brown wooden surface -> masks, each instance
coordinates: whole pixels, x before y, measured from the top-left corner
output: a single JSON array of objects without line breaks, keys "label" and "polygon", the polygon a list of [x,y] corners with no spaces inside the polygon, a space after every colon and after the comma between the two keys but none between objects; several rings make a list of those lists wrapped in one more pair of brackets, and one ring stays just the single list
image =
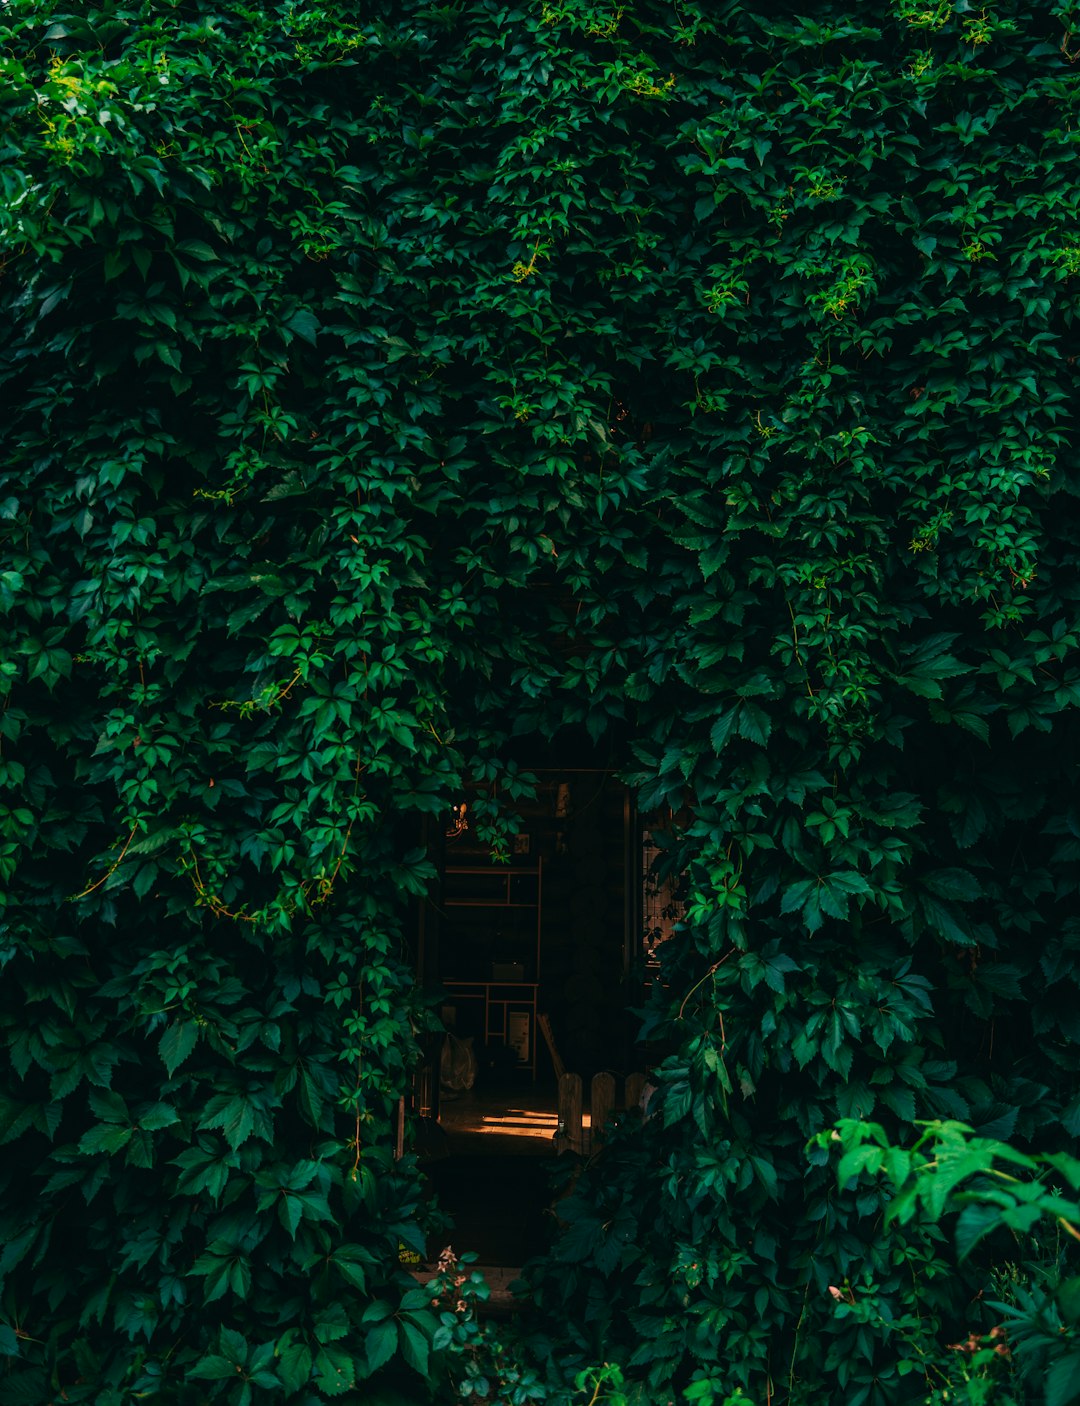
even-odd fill
[{"label": "brown wooden surface", "polygon": [[565,1072],[559,1080],[558,1111],[558,1130],[554,1140],[556,1153],[568,1151],[580,1154],[584,1151],[582,1124],[582,1082],[579,1075]]},{"label": "brown wooden surface", "polygon": [[563,1062],[555,1044],[549,1017],[546,1013],[540,1012],[537,1016],[537,1024],[543,1036],[550,1054],[557,1080],[561,1080],[566,1072]]},{"label": "brown wooden surface", "polygon": [[615,1110],[615,1078],[610,1072],[601,1072],[594,1075],[591,1084],[591,1109],[590,1150],[595,1151],[603,1139],[605,1126],[610,1120]]}]

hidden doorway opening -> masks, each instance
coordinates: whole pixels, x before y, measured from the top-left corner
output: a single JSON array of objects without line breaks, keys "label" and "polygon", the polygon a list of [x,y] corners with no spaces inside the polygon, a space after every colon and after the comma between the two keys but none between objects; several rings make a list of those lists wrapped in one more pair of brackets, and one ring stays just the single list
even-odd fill
[{"label": "hidden doorway opening", "polygon": [[[629,1072],[635,1058],[630,1007],[640,999],[641,897],[641,837],[632,793],[605,768],[530,767],[539,780],[536,796],[511,806],[516,828],[506,862],[497,862],[478,835],[464,798],[429,845],[441,870],[439,888],[424,905],[418,949],[419,975],[441,1018],[443,1033],[430,1043],[412,1094],[417,1146],[424,1173],[454,1225],[444,1240],[458,1253],[474,1250],[483,1266],[518,1266],[545,1249],[555,1227],[550,1191],[559,1119],[558,1076],[563,1070],[580,1075],[585,1086],[598,1071]],[[428,1246],[429,1258],[437,1257],[442,1244]]]}]

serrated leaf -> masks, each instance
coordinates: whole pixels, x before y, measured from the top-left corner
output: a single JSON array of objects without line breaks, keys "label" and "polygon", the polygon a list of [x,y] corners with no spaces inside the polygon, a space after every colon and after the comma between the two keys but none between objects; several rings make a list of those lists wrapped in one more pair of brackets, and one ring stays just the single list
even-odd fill
[{"label": "serrated leaf", "polygon": [[298,336],[313,346],[316,344],[318,331],[320,326],[319,320],[311,310],[305,307],[298,309],[286,318],[283,325],[289,328]]},{"label": "serrated leaf", "polygon": [[162,1102],[157,1102],[147,1106],[139,1112],[137,1120],[138,1126],[147,1131],[156,1131],[176,1124],[179,1120],[179,1116],[174,1108]]},{"label": "serrated leaf", "polygon": [[1080,1276],[1069,1278],[1061,1283],[1056,1291],[1055,1297],[1059,1308],[1065,1321],[1070,1324],[1080,1323]]},{"label": "serrated leaf", "polygon": [[350,1325],[342,1304],[335,1304],[321,1312],[315,1322],[314,1328],[316,1339],[324,1345],[347,1336],[350,1330]]},{"label": "serrated leaf", "polygon": [[87,1154],[105,1153],[111,1155],[123,1149],[130,1141],[134,1132],[134,1128],[113,1124],[104,1124],[91,1129],[81,1137],[78,1147],[80,1152]]},{"label": "serrated leaf", "polygon": [[110,1089],[95,1089],[90,1090],[88,1101],[91,1111],[99,1118],[107,1122],[129,1124],[131,1120],[126,1102],[119,1093]]},{"label": "serrated leaf", "polygon": [[341,1245],[333,1253],[330,1259],[346,1281],[362,1291],[367,1288],[367,1270],[375,1265],[375,1261],[370,1252],[357,1245]]},{"label": "serrated leaf", "polygon": [[277,1373],[287,1394],[296,1393],[308,1384],[312,1373],[313,1359],[310,1348],[304,1343],[295,1343],[281,1350],[277,1358]]},{"label": "serrated leaf", "polygon": [[737,708],[736,730],[741,736],[762,747],[766,745],[772,729],[772,721],[768,713],[759,705],[745,699]]},{"label": "serrated leaf", "polygon": [[198,1037],[198,1027],[196,1021],[180,1019],[173,1022],[168,1026],[159,1043],[159,1052],[170,1078],[193,1051]]},{"label": "serrated leaf", "polygon": [[400,1328],[402,1354],[406,1363],[423,1378],[427,1379],[430,1349],[429,1343],[419,1328],[407,1321],[401,1321]]},{"label": "serrated leaf", "polygon": [[957,868],[943,868],[928,872],[921,881],[930,891],[943,898],[967,901],[975,901],[983,895],[983,887],[968,871]]},{"label": "serrated leaf", "polygon": [[1070,1406],[1080,1399],[1080,1352],[1073,1351],[1055,1361],[1047,1368],[1045,1383],[1045,1406]]},{"label": "serrated leaf", "polygon": [[397,1350],[398,1338],[397,1323],[395,1319],[390,1318],[376,1324],[367,1334],[365,1340],[365,1352],[368,1364],[368,1373],[372,1374],[388,1362]]},{"label": "serrated leaf", "polygon": [[225,1327],[220,1332],[220,1344],[223,1354],[235,1364],[242,1365],[247,1362],[249,1353],[247,1341],[242,1334],[235,1330]]},{"label": "serrated leaf", "polygon": [[5,1375],[3,1381],[3,1398],[4,1406],[41,1406],[50,1401],[52,1395],[45,1372],[37,1367],[19,1371],[15,1371]]},{"label": "serrated leaf", "polygon": [[972,1202],[963,1207],[957,1219],[954,1235],[959,1259],[964,1260],[984,1237],[1002,1224],[1001,1208],[997,1206],[978,1202]]},{"label": "serrated leaf", "polygon": [[718,718],[710,730],[710,741],[715,753],[720,754],[732,735],[739,705],[734,705]]},{"label": "serrated leaf", "polygon": [[341,1349],[330,1347],[323,1347],[317,1351],[314,1361],[317,1387],[331,1397],[337,1396],[355,1386],[356,1370],[350,1354]]},{"label": "serrated leaf", "polygon": [[254,1131],[254,1109],[250,1100],[243,1095],[216,1095],[208,1102],[207,1111],[199,1126],[206,1128],[221,1128],[230,1147],[234,1152]]},{"label": "serrated leaf", "polygon": [[227,1380],[236,1378],[237,1372],[235,1364],[228,1359],[218,1354],[208,1354],[193,1366],[187,1369],[187,1374],[191,1377],[203,1380]]},{"label": "serrated leaf", "polygon": [[874,1144],[864,1144],[851,1149],[842,1156],[837,1166],[837,1179],[840,1185],[844,1186],[850,1181],[857,1179],[864,1173],[875,1174],[884,1167],[885,1153],[883,1148]]},{"label": "serrated leaf", "polygon": [[949,904],[926,893],[921,893],[918,899],[923,915],[929,927],[950,942],[967,945],[973,944],[975,940],[963,922],[961,915]]},{"label": "serrated leaf", "polygon": [[152,887],[159,873],[159,866],[154,863],[147,863],[140,866],[132,879],[132,890],[138,898],[144,898]]}]

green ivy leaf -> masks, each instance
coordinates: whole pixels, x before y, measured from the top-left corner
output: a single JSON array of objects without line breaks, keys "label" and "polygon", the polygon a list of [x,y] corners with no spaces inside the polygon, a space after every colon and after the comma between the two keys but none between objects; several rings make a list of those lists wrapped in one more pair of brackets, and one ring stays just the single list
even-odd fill
[{"label": "green ivy leaf", "polygon": [[365,1340],[365,1350],[368,1374],[373,1374],[388,1362],[397,1350],[398,1342],[397,1322],[391,1318],[378,1323],[368,1331]]},{"label": "green ivy leaf", "polygon": [[193,1053],[198,1037],[198,1026],[195,1020],[177,1020],[170,1023],[159,1042],[159,1053],[171,1078],[176,1070]]}]

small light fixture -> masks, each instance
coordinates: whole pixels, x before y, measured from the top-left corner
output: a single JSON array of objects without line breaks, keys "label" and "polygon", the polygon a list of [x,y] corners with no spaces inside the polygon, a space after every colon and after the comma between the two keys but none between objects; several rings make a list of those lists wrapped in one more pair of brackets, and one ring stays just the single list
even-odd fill
[{"label": "small light fixture", "polygon": [[464,800],[451,805],[451,821],[444,833],[447,839],[456,839],[468,831],[469,825],[467,814],[467,804]]}]

